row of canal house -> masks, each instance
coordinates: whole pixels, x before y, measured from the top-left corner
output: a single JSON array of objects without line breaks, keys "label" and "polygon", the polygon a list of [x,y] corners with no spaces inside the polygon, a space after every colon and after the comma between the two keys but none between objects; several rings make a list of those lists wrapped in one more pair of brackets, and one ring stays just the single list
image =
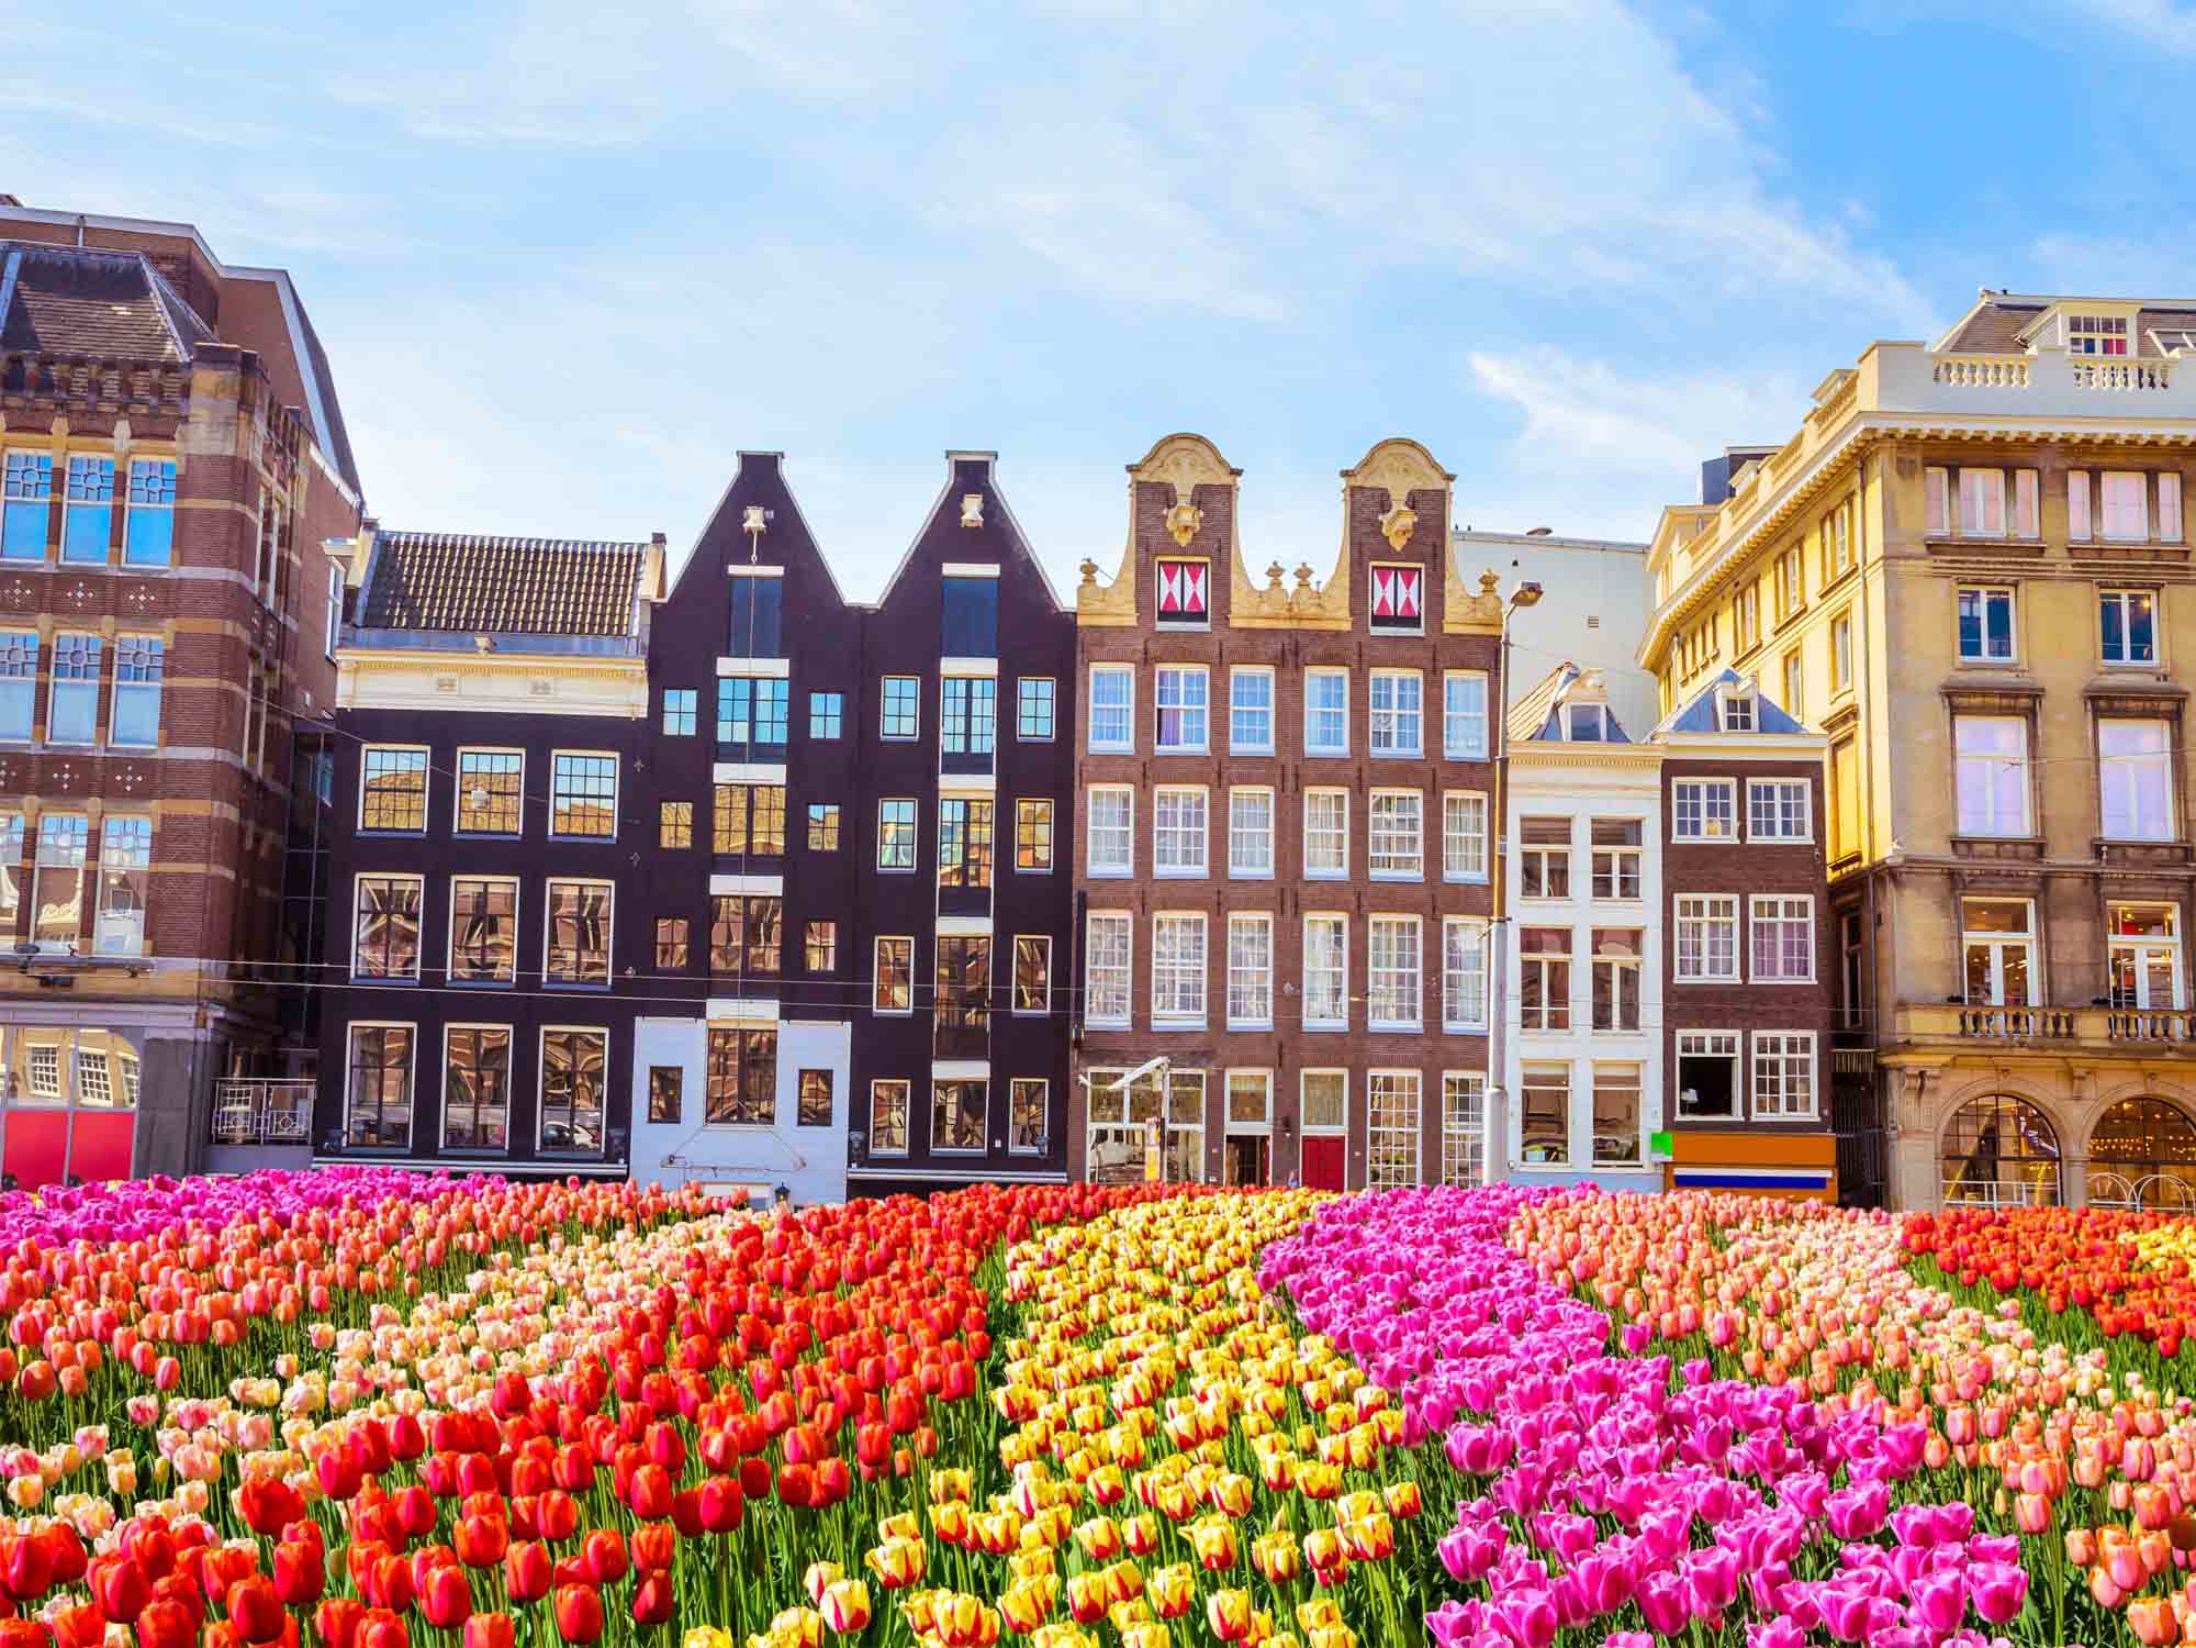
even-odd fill
[{"label": "row of canal house", "polygon": [[[991,454],[951,453],[942,492],[875,605],[844,599],[773,454],[749,453],[675,580],[661,540],[595,544],[367,529],[339,550],[347,596],[339,646],[313,1158],[688,1181],[803,1201],[986,1180],[1149,1177],[1336,1187],[1472,1180],[1494,1170],[1628,1186],[1678,1178],[1829,1194],[1820,1093],[1822,975],[1779,976],[1772,1009],[1751,1000],[1799,950],[1748,925],[1772,884],[1820,915],[1819,743],[1736,675],[1634,744],[1611,712],[1587,718],[1600,675],[1571,665],[1505,718],[1505,628],[1517,593],[1459,563],[1448,474],[1416,442],[1384,441],[1342,477],[1342,544],[1330,571],[1263,565],[1238,532],[1239,475],[1202,436],[1171,435],[1130,469],[1127,547],[1111,580],[1086,561],[1072,607],[1059,603],[997,486]],[[1753,824],[1754,788],[1773,772],[1785,821],[1774,843]]]}]

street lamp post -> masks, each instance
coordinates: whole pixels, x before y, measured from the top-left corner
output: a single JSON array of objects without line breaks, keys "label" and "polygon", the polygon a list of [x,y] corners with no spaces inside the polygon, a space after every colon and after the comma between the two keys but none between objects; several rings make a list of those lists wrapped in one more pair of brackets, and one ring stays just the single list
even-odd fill
[{"label": "street lamp post", "polygon": [[1489,1069],[1483,1108],[1482,1165],[1485,1184],[1505,1183],[1509,1169],[1509,1138],[1507,1074],[1507,899],[1507,704],[1510,688],[1512,618],[1516,611],[1537,605],[1544,593],[1539,582],[1521,581],[1504,607],[1500,638],[1497,691],[1491,697],[1494,742],[1492,908],[1490,926]]}]

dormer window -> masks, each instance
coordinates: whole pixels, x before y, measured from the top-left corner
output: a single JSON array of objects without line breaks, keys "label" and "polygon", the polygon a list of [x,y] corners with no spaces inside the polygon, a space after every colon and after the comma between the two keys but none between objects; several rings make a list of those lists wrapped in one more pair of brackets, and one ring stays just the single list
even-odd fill
[{"label": "dormer window", "polygon": [[1756,701],[1751,693],[1733,693],[1724,696],[1721,702],[1723,731],[1736,733],[1750,733],[1757,730]]},{"label": "dormer window", "polygon": [[1607,742],[1607,706],[1595,703],[1569,705],[1566,712],[1568,719],[1567,738],[1575,742]]},{"label": "dormer window", "polygon": [[2097,356],[2125,356],[2129,354],[2129,320],[2123,316],[2109,316],[2070,314],[2065,317],[2066,345],[2070,354]]}]

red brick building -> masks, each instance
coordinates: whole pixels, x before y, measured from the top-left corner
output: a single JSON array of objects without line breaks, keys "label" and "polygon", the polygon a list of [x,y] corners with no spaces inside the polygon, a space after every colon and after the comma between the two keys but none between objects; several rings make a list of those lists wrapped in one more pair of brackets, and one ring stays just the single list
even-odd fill
[{"label": "red brick building", "polygon": [[[331,569],[319,546],[356,533],[361,495],[324,357],[287,274],[225,266],[190,227],[30,211],[0,196],[0,1169],[22,1186],[205,1166],[222,1079],[277,1075],[275,984],[296,952],[284,937],[285,838],[294,800],[310,801],[311,774],[292,771],[293,719],[325,710],[332,695]],[[305,1119],[242,1088],[255,1132]]]},{"label": "red brick building", "polygon": [[1415,442],[1386,440],[1344,475],[1341,555],[1323,584],[1303,565],[1290,577],[1238,540],[1238,474],[1202,436],[1170,435],[1130,470],[1129,544],[1111,584],[1087,562],[1077,602],[1081,703],[1077,765],[1078,1049],[1068,1128],[1071,1177],[1142,1176],[1156,1147],[1168,1178],[1361,1186],[1474,1176],[1486,1062],[1487,931],[1492,887],[1490,706],[1498,705],[1501,604],[1491,575],[1467,585],[1448,552],[1450,477]]}]

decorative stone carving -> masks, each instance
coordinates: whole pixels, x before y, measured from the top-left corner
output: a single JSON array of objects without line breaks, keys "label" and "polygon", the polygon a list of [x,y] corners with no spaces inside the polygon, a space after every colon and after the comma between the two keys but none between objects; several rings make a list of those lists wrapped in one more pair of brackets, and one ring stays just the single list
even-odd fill
[{"label": "decorative stone carving", "polygon": [[1381,532],[1392,550],[1400,552],[1409,544],[1418,521],[1415,512],[1398,502],[1380,517]]},{"label": "decorative stone carving", "polygon": [[983,524],[983,496],[979,491],[963,494],[961,501],[960,525],[965,528],[980,528]]},{"label": "decorative stone carving", "polygon": [[1187,547],[1200,529],[1203,517],[1200,509],[1191,502],[1178,501],[1166,513],[1165,524],[1169,535],[1178,546]]}]

